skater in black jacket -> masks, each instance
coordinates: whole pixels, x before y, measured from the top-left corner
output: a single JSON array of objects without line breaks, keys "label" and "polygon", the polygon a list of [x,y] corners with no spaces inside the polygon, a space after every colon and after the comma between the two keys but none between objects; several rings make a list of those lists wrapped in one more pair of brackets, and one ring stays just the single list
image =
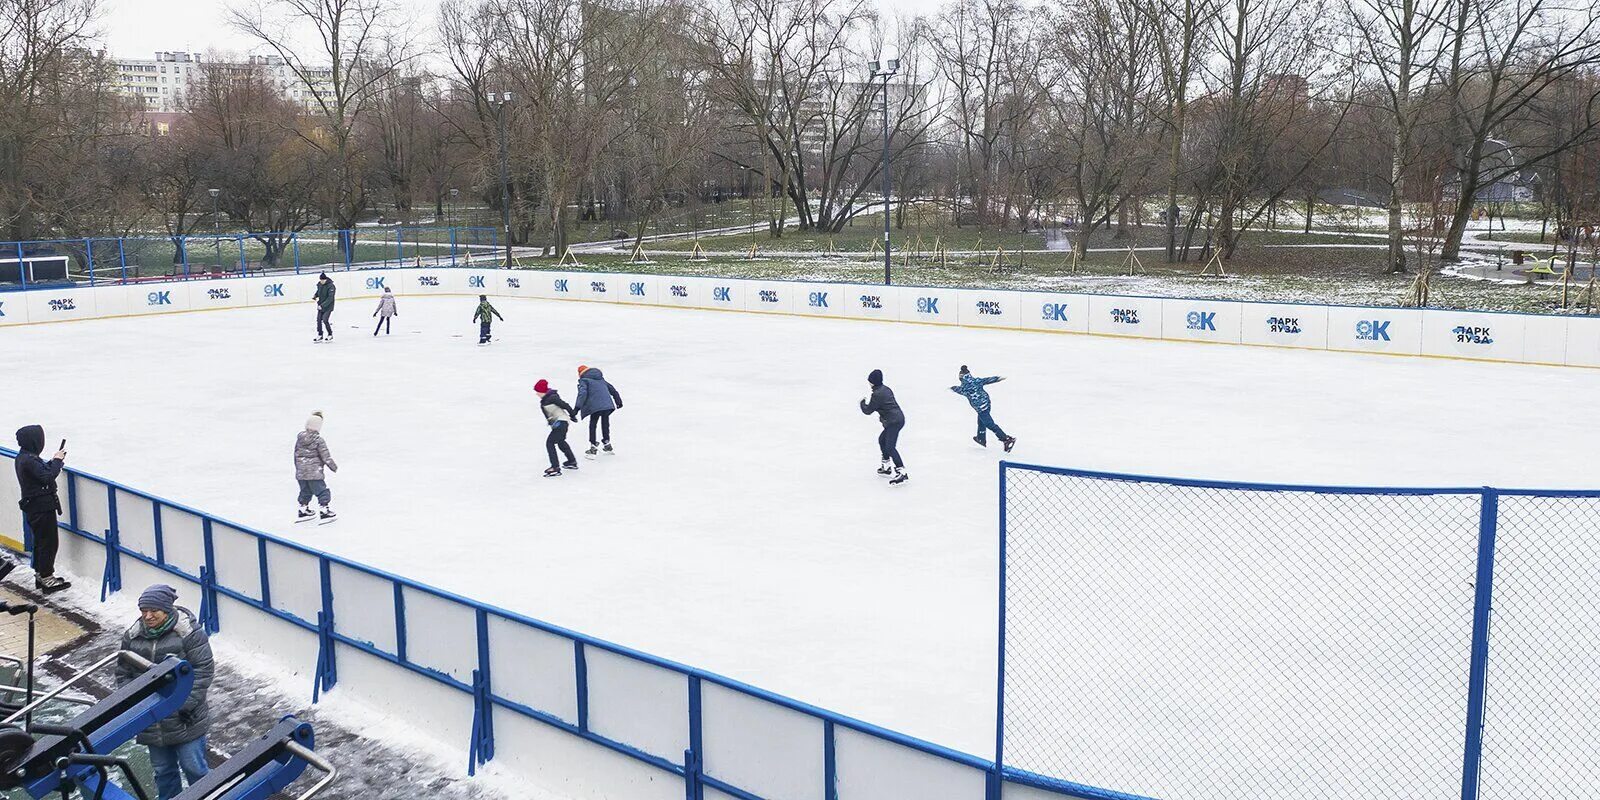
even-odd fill
[{"label": "skater in black jacket", "polygon": [[[561,398],[556,390],[550,387],[547,380],[541,378],[535,385],[534,389],[540,398],[540,408],[551,429],[546,441],[547,452],[551,466],[544,473],[545,477],[561,476],[563,468],[571,470],[579,469],[575,455],[566,440],[571,423],[577,421],[576,411]],[[565,462],[558,461],[558,449],[565,457]]]},{"label": "skater in black jacket", "polygon": [[[70,583],[53,574],[59,542],[57,519],[62,510],[56,482],[64,466],[65,449],[59,449],[48,462],[41,457],[46,440],[43,428],[38,425],[29,425],[15,431],[20,453],[13,463],[21,491],[19,506],[33,536],[33,560],[36,588],[44,593],[54,593],[69,587]],[[0,578],[13,567],[8,559],[0,568]]]},{"label": "skater in black jacket", "polygon": [[910,477],[904,470],[902,460],[897,448],[897,440],[905,424],[905,417],[891,389],[883,384],[883,372],[875,368],[868,376],[868,381],[872,388],[870,397],[860,400],[860,410],[867,415],[877,413],[883,428],[878,439],[882,461],[877,471],[881,475],[892,475],[890,485],[903,484]]},{"label": "skater in black jacket", "polygon": [[336,286],[325,272],[320,274],[315,293],[315,299],[317,307],[317,336],[313,342],[333,341],[333,330],[331,326],[331,315],[334,309],[336,294]]}]

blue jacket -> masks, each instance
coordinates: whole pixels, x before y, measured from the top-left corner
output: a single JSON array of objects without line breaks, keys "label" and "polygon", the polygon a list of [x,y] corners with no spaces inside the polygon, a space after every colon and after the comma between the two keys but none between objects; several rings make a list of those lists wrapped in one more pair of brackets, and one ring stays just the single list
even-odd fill
[{"label": "blue jacket", "polygon": [[589,415],[622,408],[622,401],[616,389],[604,379],[603,373],[597,368],[591,368],[584,371],[579,380],[574,406],[581,415]]},{"label": "blue jacket", "polygon": [[969,374],[961,377],[959,385],[950,387],[952,391],[966,397],[973,409],[980,413],[990,410],[991,406],[991,400],[989,394],[983,387],[1001,380],[999,376],[993,377],[979,378]]}]

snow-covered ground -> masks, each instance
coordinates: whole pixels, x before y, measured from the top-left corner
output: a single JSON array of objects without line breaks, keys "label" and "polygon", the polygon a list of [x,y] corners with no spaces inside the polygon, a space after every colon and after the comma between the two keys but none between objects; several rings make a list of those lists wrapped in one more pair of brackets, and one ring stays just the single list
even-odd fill
[{"label": "snow-covered ground", "polygon": [[[52,441],[68,437],[74,466],[429,583],[970,752],[991,752],[994,715],[998,448],[978,449],[967,402],[949,391],[959,365],[1009,378],[993,388],[996,420],[1020,439],[1017,461],[1153,474],[1332,484],[1588,486],[1600,428],[1569,425],[1560,410],[1584,405],[1600,388],[1600,373],[1582,370],[502,298],[495,345],[478,348],[469,298],[403,299],[392,337],[371,337],[368,301],[341,302],[337,343],[314,346],[311,305],[22,327],[0,331],[0,373],[8,377],[4,424],[43,423]],[[558,479],[543,479],[545,430],[530,387],[544,376],[572,400],[578,363],[602,367],[626,400],[613,422],[618,453]],[[293,526],[292,440],[313,408],[326,413],[325,435],[342,470],[330,480],[341,522],[324,528]],[[869,369],[882,368],[910,418],[901,443],[913,480],[893,489],[875,475],[877,423],[856,410]]]}]

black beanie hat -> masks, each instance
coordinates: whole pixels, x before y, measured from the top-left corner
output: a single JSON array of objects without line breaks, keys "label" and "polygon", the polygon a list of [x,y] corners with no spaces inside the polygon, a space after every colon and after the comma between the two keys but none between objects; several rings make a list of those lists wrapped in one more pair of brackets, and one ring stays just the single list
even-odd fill
[{"label": "black beanie hat", "polygon": [[883,380],[883,374],[881,369],[874,369],[868,374],[868,383],[874,386],[878,386],[882,384]]}]

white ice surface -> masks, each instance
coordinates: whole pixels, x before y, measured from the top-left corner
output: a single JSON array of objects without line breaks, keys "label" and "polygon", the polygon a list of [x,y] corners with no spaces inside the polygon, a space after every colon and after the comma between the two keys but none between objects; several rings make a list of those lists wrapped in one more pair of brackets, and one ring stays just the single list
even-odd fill
[{"label": "white ice surface", "polygon": [[[1593,486],[1587,455],[1600,447],[1600,429],[1563,421],[1564,410],[1584,408],[1600,388],[1600,371],[543,301],[501,299],[496,344],[477,348],[469,298],[402,299],[393,337],[372,339],[369,300],[340,303],[337,344],[313,345],[311,305],[33,326],[0,330],[0,374],[6,375],[5,430],[39,421],[53,443],[70,438],[71,465],[425,582],[977,754],[993,752],[998,448],[977,449],[967,402],[949,391],[959,364],[1009,379],[993,388],[996,420],[1020,439],[1017,461],[1153,474],[1301,483],[1566,487]],[[548,376],[571,401],[579,362],[602,367],[627,401],[613,421],[619,456],[583,463],[578,473],[545,480],[544,426],[530,386]],[[327,414],[325,434],[342,471],[329,477],[341,522],[321,529],[294,525],[291,444],[312,408]],[[882,368],[910,418],[900,444],[913,480],[894,490],[875,475],[877,423],[856,411],[869,369]]]}]

